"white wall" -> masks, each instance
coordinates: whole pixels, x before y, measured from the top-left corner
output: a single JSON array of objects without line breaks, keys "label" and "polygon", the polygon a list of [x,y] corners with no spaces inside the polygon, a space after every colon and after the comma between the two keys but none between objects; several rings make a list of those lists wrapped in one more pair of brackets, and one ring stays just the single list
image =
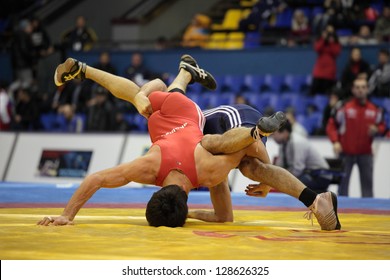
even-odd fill
[{"label": "white wall", "polygon": [[69,183],[79,183],[83,179],[73,178],[53,178],[37,176],[37,170],[43,149],[54,150],[89,150],[93,151],[91,161],[89,166],[88,173],[91,173],[117,165],[120,159],[120,152],[125,139],[125,135],[89,134],[52,134],[30,133],[20,133],[15,150],[11,160],[9,169],[6,176],[6,181],[27,182]]},{"label": "white wall", "polygon": [[12,133],[7,133],[1,132],[0,135],[0,179],[4,179],[8,161],[11,153],[13,144],[16,138],[16,134]]},{"label": "white wall", "polygon": [[[93,150],[93,155],[88,172],[88,174],[114,166],[121,163],[130,161],[144,154],[150,146],[151,142],[149,136],[144,134],[130,134],[126,135],[118,134],[62,134],[20,133],[18,139],[6,176],[6,181],[28,182],[73,183],[78,183],[82,180],[71,178],[49,178],[36,176],[36,171],[40,158],[43,149],[56,149]],[[379,139],[375,141],[373,145],[374,155],[374,196],[377,198],[390,198],[390,170],[387,164],[390,157],[390,140]],[[13,133],[0,133],[0,174],[3,174],[12,144],[15,137]],[[233,191],[238,192],[243,192],[248,183],[253,183],[241,175],[239,171],[233,170],[229,176]],[[327,138],[311,138],[311,142],[324,157],[333,157],[332,147]],[[350,189],[350,196],[355,197],[361,197],[358,169],[355,167],[351,176]],[[270,138],[267,143],[267,150],[272,160],[278,154],[278,145]],[[141,185],[132,183],[128,185],[134,187]],[[331,186],[332,190],[337,191],[337,186]]]}]

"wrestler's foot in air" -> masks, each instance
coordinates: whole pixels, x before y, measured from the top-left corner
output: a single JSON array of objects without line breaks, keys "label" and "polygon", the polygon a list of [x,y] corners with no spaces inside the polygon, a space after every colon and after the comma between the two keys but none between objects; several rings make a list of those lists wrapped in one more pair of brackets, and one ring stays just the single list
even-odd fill
[{"label": "wrestler's foot in air", "polygon": [[280,111],[277,112],[268,117],[261,117],[258,122],[257,125],[260,135],[264,136],[268,136],[278,130],[286,121],[286,117],[284,113]]},{"label": "wrestler's foot in air", "polygon": [[74,79],[79,79],[84,80],[85,76],[86,64],[78,61],[72,58],[68,58],[65,62],[57,66],[56,71],[55,69],[54,81],[57,86],[60,86],[64,84],[64,83]]},{"label": "wrestler's foot in air", "polygon": [[214,78],[209,72],[203,69],[201,69],[194,58],[187,54],[186,54],[181,57],[180,67],[179,65],[179,70],[182,68],[189,72],[191,74],[192,78],[190,84],[197,82],[199,83],[206,88],[210,90],[215,90],[217,86],[216,80]]},{"label": "wrestler's foot in air", "polygon": [[337,211],[337,196],[332,192],[327,192],[318,194],[314,202],[309,208],[310,211],[307,214],[307,219],[311,219],[313,213],[317,219],[317,220],[320,225],[322,230],[337,230],[341,229],[341,225],[338,218]]}]

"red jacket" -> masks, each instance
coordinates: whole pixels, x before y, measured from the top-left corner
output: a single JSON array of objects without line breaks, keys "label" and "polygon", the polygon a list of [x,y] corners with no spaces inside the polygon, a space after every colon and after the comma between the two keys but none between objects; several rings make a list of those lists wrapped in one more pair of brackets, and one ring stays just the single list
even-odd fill
[{"label": "red jacket", "polygon": [[355,98],[345,103],[342,107],[339,108],[334,116],[330,118],[327,124],[326,131],[329,138],[332,142],[340,141],[343,151],[343,153],[351,155],[366,154],[372,154],[371,144],[372,146],[373,137],[369,135],[368,131],[370,125],[376,125],[378,128],[378,134],[384,134],[386,127],[383,116],[383,110],[379,108],[374,104],[368,100],[364,105],[361,105],[358,100]]},{"label": "red jacket", "polygon": [[330,80],[336,80],[336,57],[340,54],[341,50],[341,45],[337,42],[332,42],[326,43],[324,39],[320,38],[314,43],[314,48],[318,55],[313,71],[313,78],[318,78]]}]

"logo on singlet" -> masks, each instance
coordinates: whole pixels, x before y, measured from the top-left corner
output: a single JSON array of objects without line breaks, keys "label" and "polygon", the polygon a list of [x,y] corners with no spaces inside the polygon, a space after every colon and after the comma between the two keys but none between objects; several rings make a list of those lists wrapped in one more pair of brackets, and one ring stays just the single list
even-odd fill
[{"label": "logo on singlet", "polygon": [[174,128],[170,131],[164,134],[163,136],[171,135],[171,134],[175,133],[180,130],[185,128],[187,125],[187,123],[185,123],[181,126],[177,127]]}]

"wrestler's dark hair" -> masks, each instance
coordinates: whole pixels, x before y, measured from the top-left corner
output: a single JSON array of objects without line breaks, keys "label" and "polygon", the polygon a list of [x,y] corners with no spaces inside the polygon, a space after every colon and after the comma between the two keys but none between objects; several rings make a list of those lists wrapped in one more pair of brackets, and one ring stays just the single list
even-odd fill
[{"label": "wrestler's dark hair", "polygon": [[157,227],[161,226],[174,227],[180,227],[184,225],[187,217],[188,211],[187,201],[188,197],[185,191],[177,185],[169,185],[162,188],[158,191],[153,194],[147,205],[146,212],[146,218],[150,226],[154,226]]}]

